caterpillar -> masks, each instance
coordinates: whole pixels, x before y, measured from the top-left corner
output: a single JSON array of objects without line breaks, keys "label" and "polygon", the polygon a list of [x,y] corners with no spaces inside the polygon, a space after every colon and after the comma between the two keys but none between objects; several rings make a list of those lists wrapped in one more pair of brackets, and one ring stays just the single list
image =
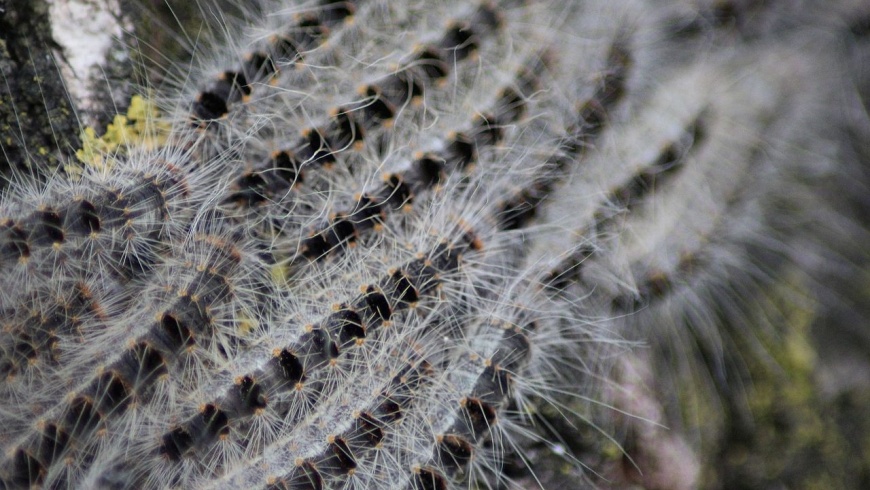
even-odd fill
[{"label": "caterpillar", "polygon": [[[164,2],[181,25],[198,16],[202,23],[175,31],[182,55],[153,65],[125,117],[117,116],[103,137],[83,130],[78,153],[62,147],[50,160],[33,150],[26,162],[17,161],[22,141],[2,143],[10,172],[0,203],[0,425],[0,482],[4,488],[254,488],[306,490],[341,488],[444,490],[459,488],[724,488],[730,484],[721,467],[706,468],[711,425],[691,428],[696,400],[734,395],[719,412],[732,416],[746,399],[734,393],[756,359],[778,358],[767,338],[786,341],[797,327],[766,325],[778,309],[764,304],[797,269],[807,290],[825,290],[830,269],[866,260],[863,197],[866,190],[866,114],[851,109],[867,95],[865,76],[843,61],[866,54],[866,6],[847,0],[793,14],[784,0],[762,5],[733,1],[473,0],[430,2],[258,0],[254,2],[194,2],[191,14],[178,2]],[[149,53],[145,36],[125,39],[130,53]],[[783,311],[804,305],[791,297]]]}]

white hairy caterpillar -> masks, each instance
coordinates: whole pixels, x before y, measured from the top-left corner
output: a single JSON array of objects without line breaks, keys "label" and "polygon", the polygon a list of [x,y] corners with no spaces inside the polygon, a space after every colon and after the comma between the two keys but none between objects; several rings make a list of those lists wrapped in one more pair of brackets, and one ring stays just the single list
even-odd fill
[{"label": "white hairy caterpillar", "polygon": [[[609,351],[635,326],[706,308],[713,301],[685,295],[673,301],[666,294],[701,279],[713,289],[735,287],[728,269],[747,264],[743,249],[782,247],[791,229],[767,243],[751,239],[778,226],[761,208],[802,185],[775,188],[781,175],[804,168],[788,158],[802,127],[825,98],[812,69],[825,65],[810,57],[791,84],[782,39],[743,48],[737,40],[696,61],[697,44],[668,37],[684,7],[680,2],[632,2],[612,7],[603,2],[468,2],[404,5],[369,0],[357,2],[258,2],[197,52],[189,81],[167,82],[154,95],[172,129],[164,146],[112,157],[113,166],[85,172],[87,185],[58,175],[45,189],[16,184],[3,200],[5,284],[23,287],[3,296],[3,308],[15,312],[4,332],[4,382],[1,480],[7,487],[440,488],[519,485],[501,471],[504,455],[535,438],[528,411],[534,396],[559,407],[559,397],[596,398],[592,380],[607,373]],[[95,303],[113,305],[109,314],[79,322],[75,312],[55,326],[50,314],[72,300],[50,300],[67,286],[108,278]],[[758,191],[735,180],[753,162],[758,145],[781,148],[782,156],[761,156]],[[60,340],[36,344],[37,356],[18,355],[18,345],[31,339],[31,317],[49,317],[40,328]],[[73,187],[95,211],[58,213],[55,203]],[[179,176],[166,187],[147,184],[166,159]],[[112,216],[91,203],[101,199],[121,208],[126,223],[109,226]],[[816,202],[804,194],[794,200],[797,210]],[[90,244],[97,226],[107,239]],[[37,193],[47,196],[34,207],[28,199]],[[685,210],[685,228],[673,219]],[[103,198],[102,185],[118,197]],[[132,209],[122,199],[135,195]]]}]

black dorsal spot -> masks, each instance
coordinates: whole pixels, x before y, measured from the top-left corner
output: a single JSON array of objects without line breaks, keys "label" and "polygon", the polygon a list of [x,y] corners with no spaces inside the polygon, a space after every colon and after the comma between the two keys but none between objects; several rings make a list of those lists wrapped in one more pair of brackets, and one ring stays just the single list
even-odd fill
[{"label": "black dorsal spot", "polygon": [[127,194],[129,198],[130,202],[134,204],[134,208],[128,214],[129,217],[137,217],[151,210],[165,210],[166,204],[163,185],[158,181],[153,178],[144,178],[142,182],[129,190]]},{"label": "black dorsal spot", "polygon": [[344,21],[355,13],[356,8],[353,2],[349,1],[322,0],[322,5],[321,10],[318,16],[324,24],[330,26],[338,24]]},{"label": "black dorsal spot", "polygon": [[421,468],[414,472],[413,483],[413,490],[447,490],[448,486],[447,481],[444,476],[439,473],[435,468]]},{"label": "black dorsal spot", "polygon": [[307,51],[317,46],[329,33],[329,28],[323,24],[317,16],[313,15],[305,15],[299,23],[297,28],[293,34],[293,37],[300,51]]},{"label": "black dorsal spot", "polygon": [[353,309],[344,304],[339,310],[331,314],[327,319],[325,323],[330,333],[339,339],[340,345],[344,345],[366,337],[366,332],[360,315]]},{"label": "black dorsal spot", "polygon": [[290,151],[280,151],[273,156],[271,162],[271,166],[274,172],[285,182],[291,185],[302,182],[302,174],[299,163]]},{"label": "black dorsal spot", "polygon": [[326,256],[331,249],[330,243],[322,233],[318,233],[303,240],[301,246],[301,254],[310,260],[317,260]]},{"label": "black dorsal spot", "polygon": [[385,436],[384,430],[380,426],[380,422],[371,414],[363,412],[355,421],[351,443],[362,446],[368,449],[375,449],[383,440]]},{"label": "black dorsal spot", "polygon": [[479,48],[479,40],[471,26],[467,23],[456,23],[449,27],[439,44],[439,48],[449,51],[452,58],[457,61],[461,61],[469,56]]},{"label": "black dorsal spot", "polygon": [[326,130],[326,138],[331,148],[338,150],[342,150],[363,139],[364,135],[362,126],[357,122],[350,111],[345,108],[340,108],[332,118]]},{"label": "black dorsal spot", "polygon": [[447,274],[457,270],[460,264],[461,253],[447,242],[441,242],[434,248],[429,257],[429,260],[433,267],[441,274]]},{"label": "black dorsal spot", "polygon": [[427,188],[436,184],[445,178],[445,161],[441,158],[432,154],[426,154],[412,162],[411,173],[408,179],[412,184],[422,188]]},{"label": "black dorsal spot", "polygon": [[267,200],[266,191],[268,184],[261,174],[257,172],[248,172],[240,177],[236,182],[238,190],[232,194],[231,199],[243,205],[252,206]]},{"label": "black dorsal spot", "polygon": [[112,371],[108,371],[104,373],[94,382],[92,390],[95,401],[100,411],[104,413],[116,410],[124,411],[130,400],[130,392],[127,383],[116,373]]},{"label": "black dorsal spot", "polygon": [[368,321],[370,327],[376,326],[385,321],[389,321],[392,315],[392,310],[386,296],[379,289],[370,285],[365,288],[363,295],[355,301],[354,305]]},{"label": "black dorsal spot", "polygon": [[62,243],[65,235],[63,229],[63,224],[60,216],[55,210],[44,210],[39,212],[37,217],[39,225],[38,228],[38,235],[33,242],[48,245]]},{"label": "black dorsal spot", "polygon": [[449,67],[445,61],[434,48],[428,47],[418,52],[412,65],[417,70],[426,78],[432,81],[442,79],[449,73]]},{"label": "black dorsal spot", "polygon": [[501,205],[497,215],[499,229],[506,230],[514,230],[522,228],[535,216],[538,200],[527,192],[523,192]]},{"label": "black dorsal spot", "polygon": [[375,197],[368,195],[362,195],[358,201],[354,209],[349,216],[352,221],[360,227],[364,229],[370,228],[383,221],[385,216],[381,204]]},{"label": "black dorsal spot", "polygon": [[346,475],[356,469],[357,463],[346,441],[341,437],[334,437],[330,443],[327,450],[321,460],[317,462],[317,468],[321,471],[334,476]]},{"label": "black dorsal spot", "polygon": [[502,24],[503,20],[496,5],[484,2],[475,12],[470,21],[471,25],[483,32],[498,29]]},{"label": "black dorsal spot", "polygon": [[4,235],[2,238],[4,242],[0,247],[0,257],[7,259],[21,259],[29,257],[31,252],[27,236],[23,229],[12,221],[5,223],[3,231]]},{"label": "black dorsal spot", "polygon": [[211,92],[219,96],[228,104],[241,101],[243,98],[251,94],[252,89],[245,75],[240,72],[227,71],[221,74],[217,82],[211,90]]},{"label": "black dorsal spot", "polygon": [[504,399],[508,394],[510,389],[511,381],[510,373],[494,363],[486,367],[482,373],[480,374],[472,391],[472,396],[484,402],[494,406],[501,404]]},{"label": "black dorsal spot", "polygon": [[134,387],[138,392],[150,386],[158,377],[168,374],[166,363],[159,351],[147,343],[141,342],[129,350],[125,360],[128,364],[123,374],[128,375]]},{"label": "black dorsal spot", "polygon": [[387,177],[384,188],[381,191],[379,196],[384,202],[388,202],[396,209],[400,208],[405,205],[411,202],[413,195],[411,189],[399,174],[391,174]]},{"label": "black dorsal spot", "polygon": [[172,316],[177,319],[180,323],[189,328],[191,332],[198,333],[208,333],[212,330],[213,322],[209,312],[208,305],[201,302],[196,302],[190,295],[186,295],[177,299],[170,310]]},{"label": "black dorsal spot", "polygon": [[47,423],[43,428],[40,435],[38,457],[46,465],[50,465],[62,455],[66,448],[70,439],[67,433],[54,423]]},{"label": "black dorsal spot", "polygon": [[199,94],[193,107],[193,113],[196,118],[204,120],[216,120],[228,114],[228,110],[227,101],[219,95],[209,91],[206,91]]},{"label": "black dorsal spot", "polygon": [[299,45],[296,40],[289,36],[282,36],[274,39],[272,43],[271,50],[276,60],[280,61],[293,63],[301,58],[301,50]]},{"label": "black dorsal spot", "polygon": [[335,163],[335,158],[328,146],[328,142],[324,138],[318,130],[307,130],[304,135],[304,141],[296,150],[296,154],[299,160],[303,163],[315,163],[323,165],[327,165]]},{"label": "black dorsal spot", "polygon": [[342,244],[355,242],[358,236],[355,224],[344,215],[338,214],[333,220],[329,229],[330,246],[333,247]]},{"label": "black dorsal spot", "polygon": [[15,452],[13,458],[11,472],[11,480],[15,487],[25,488],[29,488],[40,485],[45,476],[46,470],[38,460],[27,451],[19,448]]},{"label": "black dorsal spot", "polygon": [[473,453],[473,445],[466,439],[460,436],[453,434],[447,434],[438,437],[438,457],[444,468],[451,472],[463,471],[470,461]]},{"label": "black dorsal spot", "polygon": [[290,477],[280,479],[268,486],[268,490],[323,490],[324,486],[323,477],[320,472],[311,462],[305,461],[294,469]]},{"label": "black dorsal spot", "polygon": [[579,111],[579,123],[578,128],[579,132],[578,136],[581,142],[586,142],[595,136],[599,134],[604,127],[607,121],[607,113],[605,109],[597,99],[591,99],[582,106]]},{"label": "black dorsal spot", "polygon": [[328,332],[321,328],[312,328],[303,334],[299,340],[300,347],[299,352],[306,370],[308,371],[320,367],[330,360],[337,358],[339,354],[338,348],[336,344],[330,336]]},{"label": "black dorsal spot", "polygon": [[497,125],[506,125],[517,121],[521,118],[525,111],[526,103],[524,97],[514,89],[508,87],[502,90],[495,105],[494,112],[494,117]]},{"label": "black dorsal spot", "polygon": [[247,56],[244,65],[244,71],[247,78],[252,81],[256,81],[261,79],[270,77],[277,72],[277,68],[269,55],[262,52],[254,52]]},{"label": "black dorsal spot", "polygon": [[626,91],[626,86],[628,81],[629,71],[632,61],[631,54],[623,43],[616,43],[611,48],[608,58],[603,79],[603,87],[599,90],[597,98],[603,107],[608,108],[613,106],[622,99]]},{"label": "black dorsal spot", "polygon": [[64,430],[73,437],[77,437],[86,434],[95,428],[102,420],[102,416],[97,410],[92,399],[84,396],[78,396],[71,402],[64,418]]},{"label": "black dorsal spot", "polygon": [[178,461],[189,449],[193,447],[193,438],[183,427],[176,427],[168,433],[164,434],[162,438],[162,442],[159,451],[164,456],[173,461]]},{"label": "black dorsal spot", "polygon": [[225,412],[221,410],[213,404],[206,404],[200,412],[200,417],[204,434],[212,438],[229,434],[229,419]]},{"label": "black dorsal spot", "polygon": [[409,70],[401,70],[389,75],[379,83],[387,97],[397,106],[402,106],[410,102],[416,97],[422,96],[424,92],[424,87],[415,77],[413,71]]},{"label": "black dorsal spot", "polygon": [[466,436],[473,441],[478,441],[488,433],[496,421],[496,410],[494,406],[482,400],[475,398],[466,398],[461,402],[460,409],[460,416],[454,427],[453,432]]},{"label": "black dorsal spot", "polygon": [[188,346],[193,344],[193,337],[191,331],[174,315],[170,313],[164,313],[161,317],[159,324],[160,328],[159,338],[163,340],[167,347],[176,352]]},{"label": "black dorsal spot", "polygon": [[255,411],[265,408],[267,404],[265,396],[262,392],[262,386],[257,383],[251,376],[244,376],[236,382],[237,393],[240,401],[245,409],[249,411]]},{"label": "black dorsal spot", "polygon": [[419,293],[417,289],[413,284],[407,274],[401,270],[397,270],[389,276],[387,287],[384,288],[393,296],[394,301],[398,303],[416,303],[419,299]]},{"label": "black dorsal spot", "polygon": [[403,417],[402,407],[395,398],[387,394],[383,394],[379,397],[379,401],[373,414],[380,420],[389,423],[397,421]]},{"label": "black dorsal spot", "polygon": [[395,106],[382,96],[380,87],[374,86],[368,86],[365,92],[367,99],[362,105],[363,121],[364,126],[371,127],[380,125],[394,117],[396,110]]},{"label": "black dorsal spot", "polygon": [[479,148],[496,145],[504,136],[503,129],[494,115],[490,113],[486,113],[475,116],[473,123],[473,127],[470,133],[475,144]]},{"label": "black dorsal spot", "polygon": [[446,165],[453,169],[463,169],[470,164],[477,160],[477,151],[473,140],[467,135],[463,133],[457,133],[445,150],[443,155]]},{"label": "black dorsal spot", "polygon": [[426,259],[416,259],[408,263],[404,268],[406,275],[417,290],[419,294],[425,294],[437,287],[440,283],[438,276],[439,271]]},{"label": "black dorsal spot", "polygon": [[527,359],[530,352],[531,346],[529,339],[523,332],[516,328],[504,330],[503,337],[496,350],[491,356],[491,362],[505,370],[514,371],[518,368],[520,363]]},{"label": "black dorsal spot", "polygon": [[276,353],[273,359],[279,376],[290,384],[296,384],[303,380],[304,376],[304,369],[302,364],[297,356],[287,349],[282,349]]}]

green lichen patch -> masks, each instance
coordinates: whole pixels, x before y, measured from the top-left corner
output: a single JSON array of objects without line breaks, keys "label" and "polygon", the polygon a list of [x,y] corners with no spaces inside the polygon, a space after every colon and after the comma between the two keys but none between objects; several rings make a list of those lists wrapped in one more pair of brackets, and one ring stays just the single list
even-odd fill
[{"label": "green lichen patch", "polygon": [[810,335],[810,328],[815,318],[814,305],[799,298],[809,298],[799,279],[788,278],[778,286],[766,292],[760,303],[759,322],[752,335],[766,355],[748,355],[743,357],[746,389],[745,399],[735,398],[726,400],[727,424],[720,445],[720,455],[705,471],[705,488],[753,489],[784,488],[808,490],[842,488],[861,488],[860,475],[866,472],[867,462],[856,458],[834,416],[830,405],[822,398],[817,375],[817,354]]},{"label": "green lichen patch", "polygon": [[104,168],[111,165],[114,157],[125,152],[132,147],[151,149],[165,144],[169,129],[168,123],[160,119],[158,111],[152,102],[139,95],[133,95],[127,113],[123,115],[119,114],[114,117],[113,122],[108,125],[104,134],[97,136],[96,131],[90,127],[85,128],[81,134],[82,147],[76,151],[76,157],[81,163],[98,168]]}]

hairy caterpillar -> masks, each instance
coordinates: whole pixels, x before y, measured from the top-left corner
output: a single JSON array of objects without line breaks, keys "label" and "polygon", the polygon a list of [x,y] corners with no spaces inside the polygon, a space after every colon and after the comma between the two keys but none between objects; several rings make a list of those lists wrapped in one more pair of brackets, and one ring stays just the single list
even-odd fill
[{"label": "hairy caterpillar", "polygon": [[[558,485],[532,459],[542,441],[558,453],[546,409],[569,412],[574,423],[603,424],[593,401],[632,413],[608,393],[632,353],[620,346],[642,341],[678,357],[709,355],[714,372],[730,356],[711,316],[743,317],[750,307],[739,299],[772,284],[781,263],[805,264],[808,253],[826,260],[828,248],[811,240],[865,233],[804,176],[828,176],[841,141],[821,128],[817,116],[836,112],[836,42],[823,36],[816,51],[800,51],[816,33],[797,16],[773,24],[783,8],[667,1],[621,3],[496,1],[395,4],[376,0],[290,2],[264,0],[224,11],[202,3],[201,13],[215,21],[189,37],[192,62],[173,66],[149,94],[160,114],[148,125],[164,134],[155,145],[131,141],[73,174],[55,173],[42,182],[17,173],[4,197],[0,258],[3,270],[2,420],[0,479],[6,487],[159,488],[442,488]],[[699,475],[655,477],[663,468],[640,463],[648,488],[700,487]],[[605,464],[584,474],[583,485],[619,486],[621,475]],[[533,471],[510,476],[512,454]]]}]

